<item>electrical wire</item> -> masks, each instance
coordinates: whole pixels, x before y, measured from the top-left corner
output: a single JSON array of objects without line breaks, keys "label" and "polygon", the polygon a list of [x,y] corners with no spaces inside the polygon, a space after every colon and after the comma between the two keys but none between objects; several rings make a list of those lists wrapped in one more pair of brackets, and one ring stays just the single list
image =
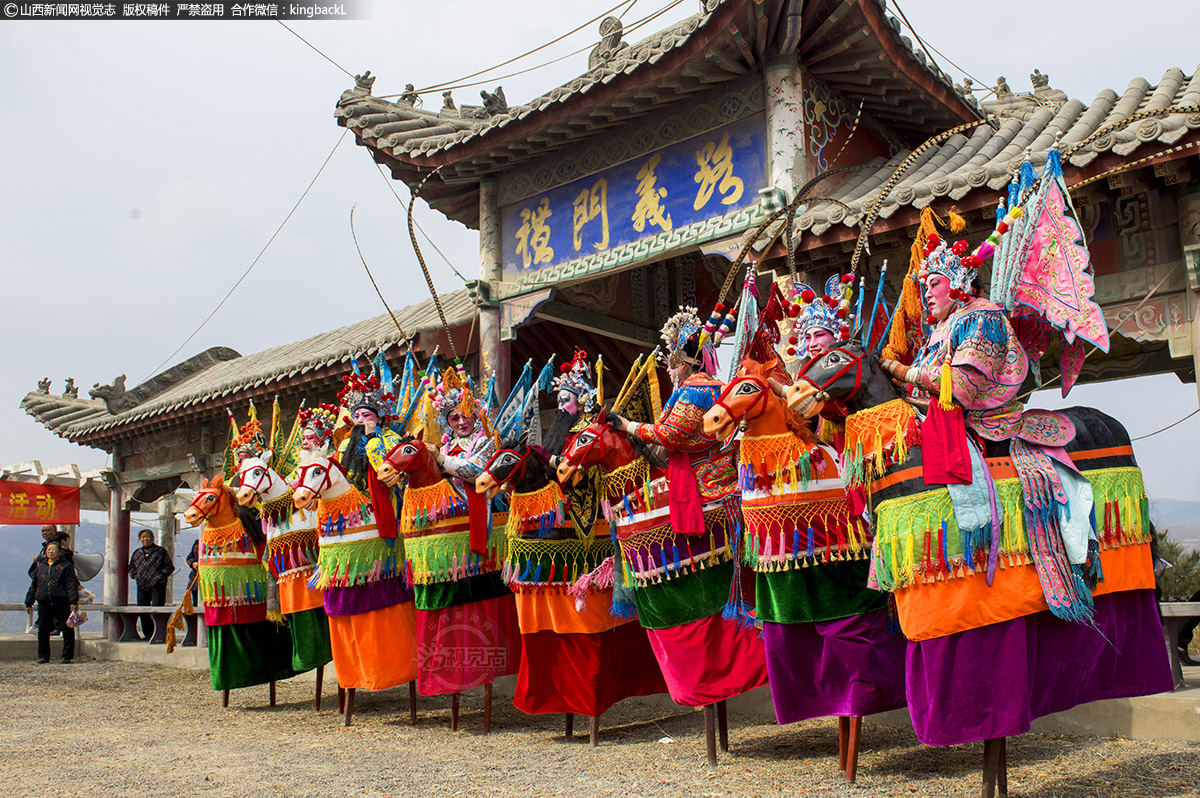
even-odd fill
[{"label": "electrical wire", "polygon": [[1194,416],[1200,413],[1200,407],[1179,420],[1167,426],[1148,434],[1129,439],[1132,442],[1142,440],[1156,435],[1166,431],[1180,424]]},{"label": "electrical wire", "polygon": [[418,91],[418,93],[427,93],[445,89],[454,84],[483,75],[527,57],[547,48],[567,38],[599,20],[604,18],[623,6],[630,6],[621,13],[626,13],[636,0],[623,0],[615,6],[590,19],[564,34],[533,49],[488,68],[453,80],[431,85]]},{"label": "electrical wire", "polygon": [[[461,274],[450,260],[440,249],[432,239],[414,219],[414,224],[423,237],[433,248],[446,263],[449,268],[466,284],[468,281],[462,273]],[[400,204],[408,210],[408,206],[395,190],[393,182],[383,170],[381,164],[376,164],[378,170],[385,183],[393,195]]]},{"label": "electrical wire", "polygon": [[925,42],[909,21],[896,0],[891,0],[891,5],[895,8],[903,23],[913,35],[930,61],[936,65],[936,61],[930,51],[936,53],[957,70],[983,88],[990,88],[989,94],[995,91],[995,87],[991,87],[967,71],[943,53]]},{"label": "electrical wire", "polygon": [[301,204],[346,136],[350,129],[346,127],[333,147],[299,198],[255,258],[216,306],[179,347],[175,350],[148,374],[146,378],[158,373],[160,369],[176,357],[211,320],[242,283],[246,279]]},{"label": "electrical wire", "polygon": [[281,20],[276,19],[277,22],[296,37],[348,76],[353,79],[355,76],[311,43],[305,39],[299,34],[288,26]]}]

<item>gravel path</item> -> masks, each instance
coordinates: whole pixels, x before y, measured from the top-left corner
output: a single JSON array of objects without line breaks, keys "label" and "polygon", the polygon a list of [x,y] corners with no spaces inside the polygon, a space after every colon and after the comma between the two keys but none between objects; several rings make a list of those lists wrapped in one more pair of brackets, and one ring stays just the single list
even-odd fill
[{"label": "gravel path", "polygon": [[[354,727],[342,728],[332,687],[328,687],[323,712],[312,712],[312,682],[295,680],[278,685],[279,707],[268,708],[266,686],[233,692],[229,710],[223,710],[204,673],[130,663],[81,661],[69,666],[0,661],[0,703],[5,721],[0,728],[0,786],[11,796],[338,796],[450,796],[567,795],[579,798],[601,795],[725,796],[794,795],[827,796],[979,796],[982,743],[945,749],[920,746],[910,731],[865,723],[857,785],[846,785],[836,767],[836,722],[827,719],[784,727],[730,712],[731,751],[714,771],[705,766],[702,715],[692,711],[663,712],[640,704],[618,705],[605,717],[600,747],[591,750],[586,741],[587,719],[576,719],[576,740],[562,738],[562,716],[528,717],[497,700],[492,735],[483,737],[481,691],[464,696],[461,732],[449,732],[449,698],[420,699],[417,727],[409,726],[407,689],[358,694]],[[1200,744],[1131,741],[1030,734],[1009,741],[1009,787],[1013,796],[1200,796]]]}]

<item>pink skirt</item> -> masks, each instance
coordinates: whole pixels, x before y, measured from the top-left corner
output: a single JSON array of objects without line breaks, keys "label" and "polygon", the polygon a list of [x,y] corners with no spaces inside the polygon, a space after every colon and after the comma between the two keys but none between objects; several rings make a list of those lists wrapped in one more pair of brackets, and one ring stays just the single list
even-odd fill
[{"label": "pink skirt", "polygon": [[452,694],[490,683],[497,677],[518,673],[521,656],[521,637],[514,596],[508,595],[435,610],[417,610],[418,668],[418,693],[427,696]]},{"label": "pink skirt", "polygon": [[686,706],[704,706],[733,697],[767,684],[768,680],[764,642],[756,628],[740,628],[736,622],[727,620],[718,613],[707,618],[674,627],[647,631],[651,646],[657,659],[672,699],[678,704]]}]

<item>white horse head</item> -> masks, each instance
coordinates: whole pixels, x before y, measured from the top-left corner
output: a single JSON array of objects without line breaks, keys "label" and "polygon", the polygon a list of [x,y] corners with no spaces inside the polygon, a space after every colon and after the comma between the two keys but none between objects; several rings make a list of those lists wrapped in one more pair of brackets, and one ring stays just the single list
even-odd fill
[{"label": "white horse head", "polygon": [[330,499],[344,494],[352,488],[341,466],[330,457],[324,455],[312,457],[309,461],[298,468],[293,486],[293,503],[296,508],[302,510],[312,509],[318,499]]},{"label": "white horse head", "polygon": [[284,495],[289,487],[286,481],[270,466],[273,455],[272,450],[267,450],[259,457],[245,457],[239,465],[239,486],[236,495],[239,504],[246,507],[252,507],[256,501],[270,501]]}]

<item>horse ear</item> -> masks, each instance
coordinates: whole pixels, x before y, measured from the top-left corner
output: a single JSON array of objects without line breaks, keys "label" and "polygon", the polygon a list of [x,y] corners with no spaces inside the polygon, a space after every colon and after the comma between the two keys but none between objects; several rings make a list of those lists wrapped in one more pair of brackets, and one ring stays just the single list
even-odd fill
[{"label": "horse ear", "polygon": [[201,480],[200,487],[202,490],[209,487],[209,482],[207,478],[202,475]]},{"label": "horse ear", "polygon": [[602,425],[607,424],[607,408],[602,406],[596,418],[596,423]]},{"label": "horse ear", "polygon": [[207,487],[215,489],[219,488],[224,486],[224,475],[219,473],[215,475],[209,483]]},{"label": "horse ear", "polygon": [[765,363],[761,365],[764,373],[772,373],[775,369],[778,363],[778,359],[774,358]]},{"label": "horse ear", "polygon": [[274,453],[272,449],[265,449],[260,456],[260,457],[266,465],[271,466]]}]

